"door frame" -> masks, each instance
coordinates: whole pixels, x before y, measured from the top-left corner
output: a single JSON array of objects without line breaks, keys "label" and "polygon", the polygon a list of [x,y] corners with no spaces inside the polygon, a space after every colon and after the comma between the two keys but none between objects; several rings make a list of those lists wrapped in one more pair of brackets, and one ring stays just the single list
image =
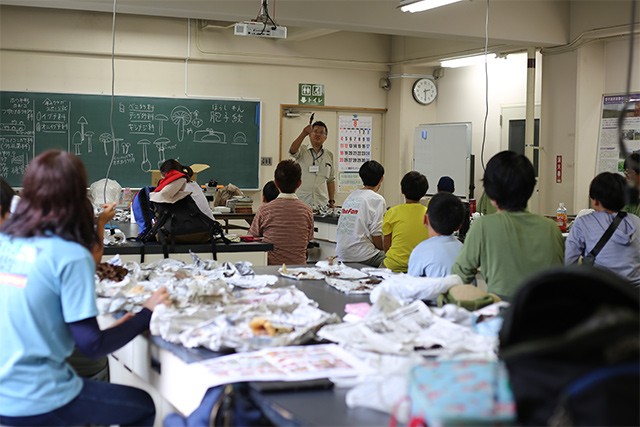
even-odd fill
[{"label": "door frame", "polygon": [[[501,125],[500,151],[509,150],[509,120],[526,120],[526,104],[506,104],[501,106],[500,127]],[[532,212],[539,213],[539,175],[534,190],[529,202],[529,210]],[[540,114],[541,106],[539,102],[534,105],[534,120],[540,120]],[[533,164],[534,158],[528,158]],[[524,150],[525,154],[533,151]],[[539,125],[542,126],[541,120]]]}]

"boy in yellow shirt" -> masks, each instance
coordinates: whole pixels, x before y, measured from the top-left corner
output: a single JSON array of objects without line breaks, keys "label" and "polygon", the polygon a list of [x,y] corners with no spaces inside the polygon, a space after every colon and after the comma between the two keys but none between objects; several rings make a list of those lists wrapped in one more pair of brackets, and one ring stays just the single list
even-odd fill
[{"label": "boy in yellow shirt", "polygon": [[401,182],[402,193],[405,197],[406,203],[394,207],[388,210],[384,217],[382,229],[384,237],[383,242],[386,255],[384,266],[396,272],[407,272],[409,257],[414,247],[429,237],[428,231],[423,225],[423,219],[427,208],[419,203],[420,199],[426,194],[429,185],[426,177],[419,172],[411,171],[404,176]]}]

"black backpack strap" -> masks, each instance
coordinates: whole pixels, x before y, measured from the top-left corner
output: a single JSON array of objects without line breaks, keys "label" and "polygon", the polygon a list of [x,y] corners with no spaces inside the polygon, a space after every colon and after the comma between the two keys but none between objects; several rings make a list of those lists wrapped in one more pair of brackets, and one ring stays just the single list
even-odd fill
[{"label": "black backpack strap", "polygon": [[596,245],[590,253],[594,259],[602,249],[615,231],[619,224],[622,220],[627,214],[626,212],[620,211],[607,229]]},{"label": "black backpack strap", "polygon": [[145,257],[145,247],[143,243],[140,248],[140,262],[143,263],[144,263]]},{"label": "black backpack strap", "polygon": [[171,240],[170,238],[171,248],[171,253],[175,253],[175,239],[176,221],[177,223],[176,215],[172,212],[169,220],[171,225],[170,228],[171,232],[170,234]]},{"label": "black backpack strap", "polygon": [[165,259],[169,258],[168,257],[168,247],[167,243],[166,238],[162,230],[159,230],[158,235],[158,237],[163,248],[163,254]]}]

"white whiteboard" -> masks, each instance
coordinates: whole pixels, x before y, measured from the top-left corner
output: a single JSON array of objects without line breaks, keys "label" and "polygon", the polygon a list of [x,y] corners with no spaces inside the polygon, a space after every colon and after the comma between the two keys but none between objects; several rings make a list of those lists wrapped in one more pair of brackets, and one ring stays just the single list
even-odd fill
[{"label": "white whiteboard", "polygon": [[455,195],[467,198],[469,185],[469,167],[471,152],[471,137],[472,123],[462,123],[436,124],[416,126],[414,138],[414,169],[427,177],[429,184],[429,190],[427,194],[431,195],[437,193],[437,183],[441,176],[450,176],[455,182]]}]

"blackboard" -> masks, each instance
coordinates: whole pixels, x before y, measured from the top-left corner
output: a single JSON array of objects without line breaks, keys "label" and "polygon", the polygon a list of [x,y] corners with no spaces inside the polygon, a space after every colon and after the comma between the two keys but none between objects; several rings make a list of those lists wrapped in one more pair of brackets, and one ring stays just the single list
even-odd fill
[{"label": "blackboard", "polygon": [[415,130],[414,151],[414,169],[427,177],[429,184],[428,195],[436,194],[438,180],[443,176],[449,176],[454,180],[456,196],[468,197],[468,190],[470,179],[470,168],[471,146],[471,123],[449,123],[447,124],[435,124],[418,126]]},{"label": "blackboard", "polygon": [[97,95],[0,91],[0,175],[13,186],[20,187],[28,163],[37,155],[49,149],[60,149],[76,154],[86,166],[89,177],[89,184],[105,177],[114,152],[115,158],[109,176],[125,187],[137,188],[151,184],[151,170],[157,170],[164,160],[174,158],[186,165],[197,163],[211,165],[197,176],[201,184],[215,178],[222,184],[232,183],[243,189],[259,189],[260,141],[260,101],[237,100],[115,96],[113,105],[114,139],[111,133],[110,119],[111,111],[111,95]]}]

